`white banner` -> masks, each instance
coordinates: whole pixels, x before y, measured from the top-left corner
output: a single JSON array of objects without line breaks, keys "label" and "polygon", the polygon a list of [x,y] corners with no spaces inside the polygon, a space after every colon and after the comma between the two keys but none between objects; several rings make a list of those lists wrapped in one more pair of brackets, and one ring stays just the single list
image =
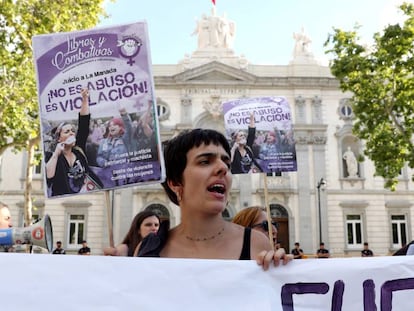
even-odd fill
[{"label": "white banner", "polygon": [[96,256],[47,255],[2,253],[0,257],[0,262],[2,267],[1,310],[29,310],[33,311],[58,310],[86,310],[90,311],[121,310],[190,310],[194,311],[231,310],[276,310],[293,311],[320,310],[413,311],[414,283],[414,256],[334,259],[316,259],[296,260],[288,265],[264,271],[253,261],[176,259],[112,257]]}]

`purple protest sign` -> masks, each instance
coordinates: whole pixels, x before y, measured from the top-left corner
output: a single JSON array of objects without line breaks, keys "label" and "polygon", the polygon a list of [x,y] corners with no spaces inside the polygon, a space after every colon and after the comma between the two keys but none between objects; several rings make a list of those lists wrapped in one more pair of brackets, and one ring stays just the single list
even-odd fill
[{"label": "purple protest sign", "polygon": [[295,143],[290,108],[288,101],[283,97],[259,97],[257,98],[244,98],[223,103],[224,120],[227,136],[231,142],[231,157],[232,161],[231,168],[233,174],[239,174],[265,172],[265,173],[289,171],[297,171]]},{"label": "purple protest sign", "polygon": [[[48,197],[65,196],[94,191],[105,190],[145,183],[159,183],[164,180],[165,172],[162,156],[152,73],[147,25],[145,21],[130,24],[64,33],[33,36],[34,57],[36,68],[43,149],[44,153],[46,193]],[[83,88],[87,91],[84,100],[82,93]]]}]

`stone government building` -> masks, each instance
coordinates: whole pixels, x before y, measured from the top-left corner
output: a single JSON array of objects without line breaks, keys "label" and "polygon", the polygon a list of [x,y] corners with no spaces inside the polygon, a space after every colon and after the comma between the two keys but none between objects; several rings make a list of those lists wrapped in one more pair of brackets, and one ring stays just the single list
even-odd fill
[{"label": "stone government building", "polygon": [[[298,170],[264,178],[264,174],[235,175],[229,205],[223,215],[230,220],[240,209],[252,205],[264,205],[264,180],[268,181],[268,196],[272,217],[280,223],[279,238],[286,249],[290,250],[298,240],[306,253],[314,255],[321,239],[334,256],[359,256],[366,240],[376,255],[388,255],[413,239],[414,215],[412,206],[414,185],[410,178],[414,172],[407,167],[402,170],[396,192],[384,189],[384,179],[374,176],[375,169],[369,158],[361,162],[356,161],[363,153],[364,143],[352,135],[353,112],[348,100],[351,96],[340,91],[338,82],[330,73],[329,68],[318,63],[312,52],[310,39],[303,30],[294,34],[294,46],[292,59],[288,65],[253,65],[244,57],[235,54],[232,48],[235,37],[235,23],[223,15],[219,17],[214,11],[209,15],[204,14],[197,23],[194,33],[198,36],[197,49],[177,64],[165,65],[153,65],[153,69],[161,135],[162,140],[168,139],[181,130],[200,127],[218,129],[224,133],[224,126],[221,102],[241,97],[272,96],[285,96],[290,103],[294,122]],[[80,241],[86,239],[94,255],[102,254],[102,249],[109,244],[105,196],[103,192],[56,199],[45,199],[43,193],[43,170],[40,165],[35,172],[33,193],[35,209],[33,213],[37,218],[49,213],[53,225],[54,241],[61,240],[68,253],[76,253],[81,246]],[[113,226],[115,243],[119,243],[126,233],[135,214],[146,209],[156,210],[163,218],[169,218],[173,227],[180,222],[180,209],[168,200],[160,185],[147,185],[113,190]],[[1,200],[10,206],[15,226],[23,226],[23,203],[26,153],[14,154],[8,150],[0,161],[0,178]],[[322,177],[326,185],[321,184]]]}]

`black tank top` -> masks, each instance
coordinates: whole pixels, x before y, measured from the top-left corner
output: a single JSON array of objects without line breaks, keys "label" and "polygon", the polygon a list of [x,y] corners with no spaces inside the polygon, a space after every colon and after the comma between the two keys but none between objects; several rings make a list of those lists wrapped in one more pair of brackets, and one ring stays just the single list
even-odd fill
[{"label": "black tank top", "polygon": [[[160,257],[159,253],[164,245],[167,238],[159,238],[165,234],[149,234],[144,238],[142,242],[137,257]],[[246,227],[244,231],[243,243],[241,252],[239,260],[251,260],[250,246],[251,244],[251,228]],[[159,232],[164,230],[159,229]]]},{"label": "black tank top", "polygon": [[242,248],[241,254],[239,260],[251,260],[250,248],[251,236],[251,228],[246,227],[244,231],[243,245]]}]

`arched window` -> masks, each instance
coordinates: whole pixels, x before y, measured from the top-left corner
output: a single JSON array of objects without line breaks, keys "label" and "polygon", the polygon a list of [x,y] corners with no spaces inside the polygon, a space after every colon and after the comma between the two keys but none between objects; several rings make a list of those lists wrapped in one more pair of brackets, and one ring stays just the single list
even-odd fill
[{"label": "arched window", "polygon": [[278,204],[270,204],[270,210],[272,219],[273,218],[288,218],[288,213],[287,211],[282,205]]},{"label": "arched window", "polygon": [[159,98],[157,98],[157,114],[159,121],[164,121],[170,118],[170,110],[169,106],[166,102]]},{"label": "arched window", "polygon": [[231,218],[229,210],[227,208],[222,212],[222,216],[225,220],[230,221],[231,221]]},{"label": "arched window", "polygon": [[279,204],[270,204],[270,212],[272,220],[276,221],[279,224],[277,238],[283,248],[288,252],[290,252],[289,247],[290,243],[289,232],[289,216],[288,212],[285,207]]},{"label": "arched window", "polygon": [[150,204],[145,210],[154,212],[160,217],[161,221],[165,220],[170,219],[170,214],[168,210],[164,205],[160,204]]}]

